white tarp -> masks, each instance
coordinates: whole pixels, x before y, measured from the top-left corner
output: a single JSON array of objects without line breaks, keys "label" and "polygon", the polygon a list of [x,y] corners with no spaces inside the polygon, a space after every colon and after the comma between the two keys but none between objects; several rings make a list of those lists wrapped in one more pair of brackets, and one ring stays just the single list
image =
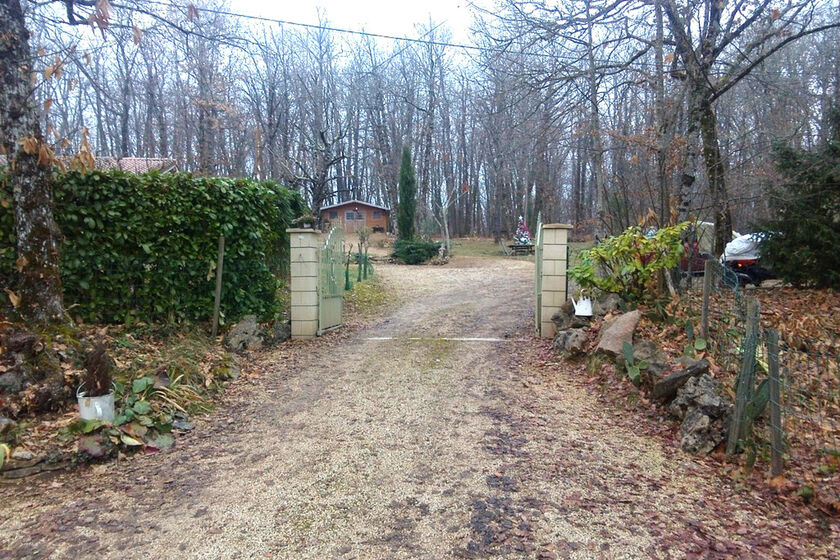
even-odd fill
[{"label": "white tarp", "polygon": [[744,260],[750,259],[752,260],[759,259],[759,249],[760,235],[756,234],[748,234],[737,237],[726,245],[721,261]]}]

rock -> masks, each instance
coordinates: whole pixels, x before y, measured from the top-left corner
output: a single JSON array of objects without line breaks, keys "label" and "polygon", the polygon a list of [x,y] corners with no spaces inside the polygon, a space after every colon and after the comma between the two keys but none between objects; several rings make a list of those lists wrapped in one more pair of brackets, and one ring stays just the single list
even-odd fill
[{"label": "rock", "polygon": [[2,345],[6,347],[7,351],[14,353],[29,354],[43,350],[44,346],[40,341],[36,334],[26,331],[13,331],[5,334],[2,338]]},{"label": "rock", "polygon": [[555,338],[553,345],[554,350],[559,353],[566,354],[570,356],[576,356],[582,354],[585,345],[587,341],[587,329],[581,328],[570,328],[559,332]]},{"label": "rock", "polygon": [[607,295],[599,299],[593,301],[593,315],[598,316],[602,316],[614,311],[619,310],[622,302],[621,298],[616,294],[607,294]]},{"label": "rock", "polygon": [[727,414],[731,405],[719,395],[716,381],[705,373],[689,379],[677,392],[677,396],[668,407],[668,411],[677,418],[683,419],[691,409],[698,408],[705,414],[714,418],[721,417]]},{"label": "rock", "polygon": [[[656,381],[662,378],[666,368],[665,364],[666,358],[656,344],[650,341],[643,340],[633,344],[633,356],[635,364],[645,364],[646,366],[641,371],[642,381],[652,387]],[[624,353],[622,352],[615,356],[616,365],[621,369],[626,369]]]},{"label": "rock", "polygon": [[17,371],[8,371],[0,376],[0,393],[4,392],[9,393],[16,393],[22,390],[23,386],[23,376]]},{"label": "rock", "polygon": [[254,315],[247,315],[239,322],[232,327],[225,338],[225,345],[230,349],[234,351],[254,350],[262,348],[263,344],[263,340],[261,330]]},{"label": "rock", "polygon": [[33,459],[34,455],[30,452],[22,448],[15,448],[11,454],[11,458],[20,461],[27,461]]},{"label": "rock", "polygon": [[662,363],[664,358],[658,346],[653,342],[647,340],[643,340],[634,344],[634,358],[636,362],[644,361],[650,363]]},{"label": "rock", "polygon": [[17,426],[16,422],[6,417],[0,416],[0,436],[3,436]]},{"label": "rock", "polygon": [[692,409],[686,416],[680,428],[680,446],[683,451],[694,454],[708,454],[726,439],[726,423],[723,418],[713,419],[698,409]]},{"label": "rock", "polygon": [[618,316],[606,326],[602,328],[600,340],[596,349],[612,357],[622,354],[623,346],[623,342],[632,342],[634,332],[638,323],[641,318],[641,313],[638,309]]},{"label": "rock", "polygon": [[684,369],[680,370],[660,379],[653,383],[652,388],[652,394],[653,398],[665,401],[669,400],[674,397],[678,389],[684,385],[692,378],[699,376],[708,372],[710,365],[706,358],[693,363]]},{"label": "rock", "polygon": [[283,342],[291,337],[291,323],[284,321],[276,321],[266,330],[264,343],[268,346],[272,346]]},{"label": "rock", "polygon": [[728,420],[730,415],[731,405],[719,395],[717,388],[717,382],[706,373],[690,378],[677,391],[677,395],[668,408],[670,413],[683,420],[680,429],[681,448],[685,451],[691,453],[708,453],[725,439]]},{"label": "rock", "polygon": [[574,314],[574,306],[568,299],[557,312],[555,312],[551,319],[557,325],[557,331],[563,331],[572,328],[579,328],[588,327],[591,322],[591,317],[579,317]]},{"label": "rock", "polygon": [[[633,344],[633,357],[636,364],[643,362],[648,365],[648,370],[656,370],[660,372],[664,371],[664,367],[665,358],[656,344],[650,341],[644,340]],[[616,356],[616,364],[621,368],[625,368],[625,358],[623,351]]]}]

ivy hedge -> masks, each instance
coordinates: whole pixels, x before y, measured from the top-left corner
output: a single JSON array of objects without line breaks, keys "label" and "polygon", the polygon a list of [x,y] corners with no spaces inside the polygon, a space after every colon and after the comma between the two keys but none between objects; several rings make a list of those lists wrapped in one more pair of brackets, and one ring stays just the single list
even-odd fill
[{"label": "ivy hedge", "polygon": [[[219,236],[225,234],[222,305],[223,318],[231,322],[248,313],[267,319],[277,311],[276,292],[288,268],[289,248],[286,229],[293,218],[307,211],[300,194],[270,182],[259,183],[245,178],[195,177],[186,173],[132,173],[96,170],[84,173],[75,171],[54,174],[55,215],[65,239],[62,246],[61,271],[65,301],[73,316],[90,322],[159,321],[204,321],[212,315]],[[13,286],[15,250],[13,206],[9,182],[3,179],[0,197],[0,287]]]}]

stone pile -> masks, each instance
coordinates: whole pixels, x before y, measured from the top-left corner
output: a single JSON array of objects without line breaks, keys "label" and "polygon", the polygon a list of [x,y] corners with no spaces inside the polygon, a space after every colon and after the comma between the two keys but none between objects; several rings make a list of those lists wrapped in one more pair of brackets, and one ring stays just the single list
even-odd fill
[{"label": "stone pile", "polygon": [[[652,341],[639,341],[634,344],[634,335],[641,317],[639,309],[621,313],[624,304],[618,296],[612,294],[593,301],[593,317],[576,317],[572,302],[568,300],[552,318],[557,327],[553,348],[559,354],[570,359],[586,356],[603,356],[614,361],[619,369],[624,370],[630,365],[640,366],[641,375],[639,383],[680,422],[680,446],[685,452],[701,454],[709,453],[725,439],[733,406],[722,396],[718,381],[709,375],[709,363],[706,359],[697,360],[685,356],[670,362]],[[628,364],[624,351],[626,342],[633,346],[632,364]],[[592,328],[600,317],[604,317],[597,332]]]}]

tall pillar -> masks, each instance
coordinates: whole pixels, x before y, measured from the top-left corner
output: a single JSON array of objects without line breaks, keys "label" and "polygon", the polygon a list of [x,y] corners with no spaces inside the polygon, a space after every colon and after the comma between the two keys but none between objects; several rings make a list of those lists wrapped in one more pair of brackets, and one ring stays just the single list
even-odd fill
[{"label": "tall pillar", "polygon": [[556,333],[556,326],[551,318],[567,300],[567,281],[566,277],[567,265],[568,230],[574,227],[566,224],[544,224],[542,232],[542,263],[540,335],[546,338],[553,338]]},{"label": "tall pillar", "polygon": [[315,337],[318,330],[318,312],[319,308],[318,289],[318,250],[320,243],[320,230],[291,228],[286,230],[290,238],[291,290],[291,335],[293,339],[306,339]]}]

